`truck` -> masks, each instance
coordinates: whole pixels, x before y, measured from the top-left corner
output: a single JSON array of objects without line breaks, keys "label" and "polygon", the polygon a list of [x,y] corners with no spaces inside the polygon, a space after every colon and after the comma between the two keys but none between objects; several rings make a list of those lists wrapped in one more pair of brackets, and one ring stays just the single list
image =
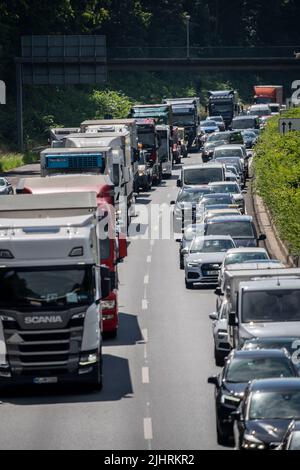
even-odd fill
[{"label": "truck", "polygon": [[162,179],[162,162],[159,161],[158,150],[160,146],[159,137],[156,127],[156,121],[152,118],[147,118],[143,119],[137,119],[138,140],[141,152],[142,150],[145,158],[146,158],[147,162],[151,169],[151,177],[152,183],[157,185],[161,183]]},{"label": "truck", "polygon": [[50,131],[50,136],[49,141],[48,141],[51,147],[56,148],[64,147],[64,140],[68,135],[78,133],[80,132],[80,128],[77,128],[73,127],[71,128],[51,128]]},{"label": "truck", "polygon": [[156,124],[160,124],[169,125],[172,133],[173,120],[172,107],[168,104],[150,104],[148,105],[134,105],[131,109],[130,113],[130,117],[134,119],[144,119],[151,118],[155,120]]},{"label": "truck", "polygon": [[199,151],[201,146],[200,114],[200,99],[196,97],[192,98],[168,98],[162,101],[167,104],[172,106],[173,121],[173,125],[179,127],[184,127],[186,140],[188,141],[188,152],[191,152],[193,150]]},{"label": "truck", "polygon": [[101,135],[90,133],[83,134],[81,133],[68,135],[64,141],[65,148],[58,148],[46,149],[41,152],[40,162],[41,166],[41,177],[58,174],[76,174],[80,173],[95,174],[106,174],[110,177],[115,187],[115,203],[120,213],[120,218],[123,226],[129,226],[131,216],[134,211],[134,201],[133,174],[131,164],[131,140],[129,132],[111,133],[109,132]]},{"label": "truck", "polygon": [[[288,296],[285,296],[285,291],[292,297],[294,288],[300,289],[300,268],[277,268],[277,267],[266,269],[264,265],[254,270],[250,263],[247,269],[234,269],[226,271],[224,275],[224,290],[222,296],[227,299],[229,304],[228,323],[228,334],[231,347],[237,348],[242,346],[244,340],[262,336],[266,337],[283,336],[297,336],[298,334],[291,334],[292,328],[297,328],[298,324],[288,325],[288,314],[286,314],[286,322],[283,317],[278,323],[275,316],[272,317],[265,297],[263,304],[258,296],[254,301],[244,294],[248,292],[262,292],[274,289],[281,293],[288,305]],[[247,308],[247,314],[250,319],[249,304],[256,314],[248,321],[244,322],[244,309]],[[215,291],[219,296],[222,290],[218,289]],[[300,338],[300,310],[299,312],[299,334]],[[274,304],[270,304],[271,311],[274,307]],[[268,314],[268,318],[264,316],[264,311]],[[261,312],[261,319],[259,319],[259,312]]]},{"label": "truck", "polygon": [[208,116],[222,116],[226,126],[228,128],[231,124],[233,117],[239,114],[241,109],[240,106],[237,92],[234,90],[221,90],[217,91],[209,91],[208,102]]},{"label": "truck", "polygon": [[65,383],[83,383],[96,389],[102,389],[102,376],[101,299],[106,296],[110,288],[110,279],[106,276],[107,268],[99,265],[99,245],[96,234],[96,212],[97,208],[96,195],[92,193],[54,194],[56,195],[2,196],[0,203],[0,229],[1,243],[0,256],[1,260],[0,273],[0,343],[1,347],[0,386],[29,384],[34,385]]},{"label": "truck", "polygon": [[137,124],[135,119],[105,119],[103,120],[87,120],[82,122],[80,126],[80,131],[83,133],[95,133],[102,134],[106,132],[112,132],[117,133],[125,131],[130,133],[131,145],[131,159],[133,174],[134,186],[135,184],[138,173],[139,150],[138,147]]},{"label": "truck", "polygon": [[98,226],[97,235],[99,240],[100,248],[98,264],[107,266],[111,283],[111,290],[105,298],[101,301],[103,325],[103,332],[108,333],[112,337],[116,337],[119,325],[118,306],[118,263],[127,256],[127,241],[126,237],[116,233],[116,218],[114,202],[114,187],[108,176],[102,175],[60,175],[60,176],[41,178],[37,177],[33,178],[24,178],[19,181],[17,188],[17,194],[32,194],[37,195],[63,193],[67,195],[71,192],[87,193],[92,192],[96,194]]},{"label": "truck", "polygon": [[172,143],[170,127],[166,125],[157,125],[156,130],[158,134],[159,140],[158,156],[158,160],[161,165],[162,169],[162,175],[168,178],[170,178],[172,174],[172,148],[171,150]]},{"label": "truck", "polygon": [[255,104],[276,104],[282,106],[283,102],[283,86],[279,85],[254,85],[254,96],[253,100]]}]

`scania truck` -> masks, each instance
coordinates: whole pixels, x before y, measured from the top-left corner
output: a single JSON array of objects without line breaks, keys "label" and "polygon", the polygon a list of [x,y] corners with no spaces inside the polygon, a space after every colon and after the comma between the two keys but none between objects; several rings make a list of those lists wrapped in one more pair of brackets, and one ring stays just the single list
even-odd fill
[{"label": "scania truck", "polygon": [[110,281],[105,275],[107,268],[99,266],[99,245],[96,234],[96,212],[97,208],[96,195],[92,193],[65,194],[27,196],[3,196],[0,201],[0,234],[1,238],[0,257],[0,345],[1,349],[0,366],[0,385],[75,383],[84,383],[100,390],[102,383],[101,298],[106,296],[109,289]]},{"label": "scania truck", "polygon": [[96,195],[97,207],[98,229],[97,234],[99,239],[100,249],[100,258],[97,263],[107,266],[111,283],[111,290],[108,296],[101,300],[103,325],[103,333],[109,333],[111,337],[117,335],[119,322],[118,313],[118,263],[126,257],[127,253],[127,238],[120,233],[116,234],[116,222],[114,200],[114,188],[112,183],[108,176],[100,175],[58,175],[60,176],[41,178],[25,178],[21,179],[17,187],[17,194],[33,194],[37,195],[61,193],[79,192],[82,193],[94,192]]}]

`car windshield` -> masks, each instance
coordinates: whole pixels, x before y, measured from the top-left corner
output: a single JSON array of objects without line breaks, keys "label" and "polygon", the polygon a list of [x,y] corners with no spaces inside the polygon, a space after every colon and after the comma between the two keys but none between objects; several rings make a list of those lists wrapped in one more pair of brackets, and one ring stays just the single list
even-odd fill
[{"label": "car windshield", "polygon": [[239,119],[237,120],[232,122],[232,128],[235,129],[245,129],[253,127],[255,127],[256,123],[255,119],[251,119],[244,118],[246,119]]},{"label": "car windshield", "polygon": [[65,306],[70,304],[83,305],[92,304],[94,295],[92,267],[48,267],[46,268],[8,268],[0,270],[0,308],[35,308],[50,307],[52,308]]},{"label": "car windshield", "polygon": [[215,181],[223,181],[223,168],[207,168],[203,167],[203,168],[188,169],[184,170],[184,183],[187,185],[195,185],[208,184]]},{"label": "car windshield", "polygon": [[236,238],[254,238],[254,235],[251,221],[233,221],[229,220],[225,222],[214,222],[208,225],[207,230],[207,235],[229,235]]},{"label": "car windshield", "polygon": [[225,239],[217,240],[219,239],[212,240],[206,240],[202,238],[195,238],[191,246],[190,253],[212,253],[225,252],[234,247],[233,241],[231,240],[223,240]]},{"label": "car windshield", "polygon": [[294,431],[291,436],[290,444],[289,445],[289,449],[292,450],[300,450],[300,431]]},{"label": "car windshield", "polygon": [[225,266],[226,266],[234,264],[240,264],[246,262],[258,262],[264,260],[268,260],[269,258],[266,252],[243,252],[241,253],[232,253],[227,255],[225,260],[224,262]]},{"label": "car windshield", "polygon": [[238,148],[234,149],[228,148],[230,149],[217,149],[219,148],[215,149],[215,153],[214,154],[215,158],[220,158],[227,157],[231,158],[232,157],[236,157],[243,158],[243,154],[241,149]]},{"label": "car windshield", "polygon": [[194,190],[183,190],[178,196],[177,202],[179,203],[186,202],[197,202],[201,199],[204,194],[208,194],[212,192],[211,191],[208,187],[207,189],[202,188],[204,189]]},{"label": "car windshield", "polygon": [[285,349],[292,355],[299,346],[300,344],[300,338],[270,338],[272,339],[266,338],[260,338],[252,340],[248,340],[244,343],[243,350],[264,349]]},{"label": "car windshield", "polygon": [[259,391],[252,394],[249,410],[249,419],[252,420],[293,419],[300,419],[300,390],[290,390],[292,391],[276,392],[271,392]]},{"label": "car windshield", "polygon": [[213,190],[217,193],[232,194],[237,194],[241,192],[239,187],[237,184],[233,183],[227,183],[229,184],[225,184],[215,185],[211,186]]},{"label": "car windshield", "polygon": [[202,200],[201,199],[201,204],[202,204],[206,207],[211,205],[220,204],[224,205],[225,204],[231,204],[234,202],[233,201],[232,197],[228,194],[223,194],[225,195],[219,195],[215,197],[211,197],[209,198],[204,196]]},{"label": "car windshield", "polygon": [[139,143],[140,143],[147,148],[148,147],[153,147],[155,144],[155,136],[154,132],[149,131],[151,132],[143,131],[145,132],[139,131],[138,132],[138,139]]},{"label": "car windshield", "polygon": [[250,381],[257,379],[278,378],[291,377],[295,376],[295,373],[287,359],[283,358],[270,358],[237,358],[232,360],[226,371],[226,381],[232,383],[247,383]]},{"label": "car windshield", "polygon": [[217,127],[217,125],[215,121],[210,120],[208,121],[203,121],[201,122],[201,126],[206,127],[210,127],[214,126]]},{"label": "car windshield", "polygon": [[290,289],[284,290],[281,289],[277,290],[251,291],[243,293],[242,318],[242,323],[261,322],[265,323],[270,322],[296,322],[300,321],[300,311],[299,307],[300,303],[300,289]]},{"label": "car windshield", "polygon": [[0,178],[0,186],[5,186],[6,185],[6,181],[2,178]]},{"label": "car windshield", "polygon": [[207,142],[214,142],[225,141],[229,141],[229,136],[228,134],[220,133],[215,133],[217,134],[212,134],[212,135],[208,137]]}]

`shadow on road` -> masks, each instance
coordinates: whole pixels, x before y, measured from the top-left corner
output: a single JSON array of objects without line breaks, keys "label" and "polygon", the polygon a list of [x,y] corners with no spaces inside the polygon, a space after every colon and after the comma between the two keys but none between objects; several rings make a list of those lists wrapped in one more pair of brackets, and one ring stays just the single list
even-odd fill
[{"label": "shadow on road", "polygon": [[123,398],[132,398],[133,390],[128,360],[124,358],[107,354],[103,354],[103,372],[104,374],[102,391],[88,392],[86,388],[77,384],[65,386],[66,385],[33,387],[29,386],[2,390],[0,396],[0,400],[4,403],[8,403],[18,405],[32,405],[84,403],[112,401],[117,401]]},{"label": "shadow on road", "polygon": [[121,346],[134,345],[139,342],[143,341],[143,337],[139,325],[137,316],[130,314],[123,313],[119,313],[119,327],[118,334],[116,339],[110,339],[109,336],[104,336],[104,346]]}]

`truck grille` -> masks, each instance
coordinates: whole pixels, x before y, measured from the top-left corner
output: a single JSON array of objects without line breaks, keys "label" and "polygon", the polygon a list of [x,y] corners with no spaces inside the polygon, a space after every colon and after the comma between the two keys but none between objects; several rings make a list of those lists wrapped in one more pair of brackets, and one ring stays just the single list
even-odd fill
[{"label": "truck grille", "polygon": [[78,366],[79,356],[82,341],[84,325],[84,318],[70,319],[65,329],[48,329],[22,330],[16,321],[3,321],[3,327],[9,363],[13,374],[26,375],[36,372],[40,374],[40,370],[44,371],[46,375],[55,373],[75,370]]}]

